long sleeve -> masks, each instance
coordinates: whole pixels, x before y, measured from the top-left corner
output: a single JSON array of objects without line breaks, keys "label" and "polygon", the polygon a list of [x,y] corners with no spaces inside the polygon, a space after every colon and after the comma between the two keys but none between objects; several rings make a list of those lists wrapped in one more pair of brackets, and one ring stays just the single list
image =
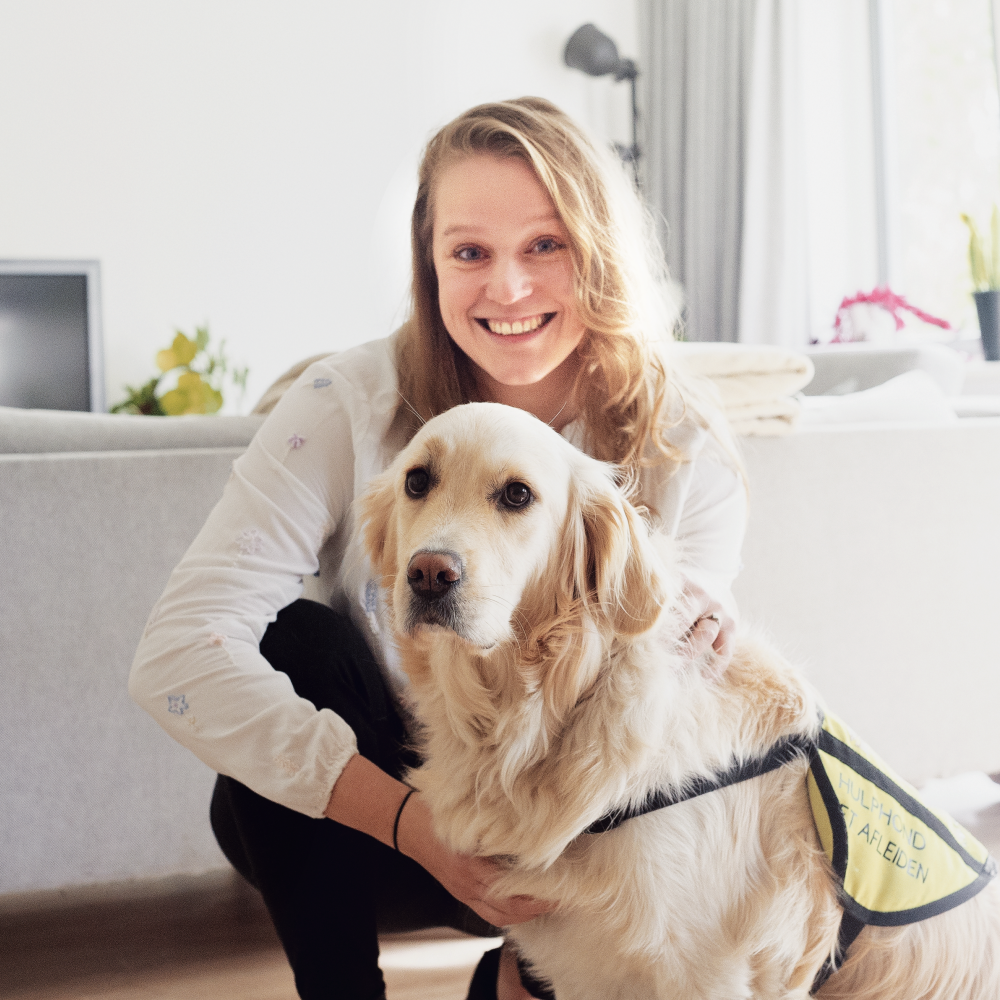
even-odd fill
[{"label": "long sleeve", "polygon": [[235,467],[221,500],[171,576],[163,596],[154,609],[135,658],[130,679],[130,694],[167,732],[214,769],[234,777],[263,796],[311,816],[321,816],[335,781],[357,747],[354,733],[339,716],[296,695],[287,676],[274,670],[259,652],[260,639],[277,612],[301,595],[304,579],[317,572],[322,544],[348,515],[358,478],[379,470],[359,461],[358,446],[378,454],[380,433],[391,416],[395,376],[380,357],[361,365],[361,383],[322,363],[309,369],[277,406]]}]

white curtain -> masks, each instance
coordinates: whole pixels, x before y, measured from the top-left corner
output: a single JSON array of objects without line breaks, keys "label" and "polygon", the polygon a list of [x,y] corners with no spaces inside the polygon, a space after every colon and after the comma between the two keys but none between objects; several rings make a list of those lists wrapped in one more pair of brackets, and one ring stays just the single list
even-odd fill
[{"label": "white curtain", "polygon": [[739,297],[739,340],[746,343],[797,346],[808,342],[809,329],[805,159],[802,99],[801,40],[798,18],[799,0],[756,0],[745,166],[743,232]]},{"label": "white curtain", "polygon": [[645,193],[650,205],[664,218],[664,246],[673,278],[685,287],[687,338],[801,346],[832,322],[838,300],[868,283],[874,259],[872,124],[866,0],[840,0],[835,4],[803,4],[801,0],[639,0],[644,117]]}]

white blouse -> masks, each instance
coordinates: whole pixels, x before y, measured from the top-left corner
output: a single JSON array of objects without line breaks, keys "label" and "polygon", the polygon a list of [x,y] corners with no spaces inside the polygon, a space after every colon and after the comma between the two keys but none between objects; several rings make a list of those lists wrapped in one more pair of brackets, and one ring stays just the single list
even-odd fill
[{"label": "white blouse", "polygon": [[[360,346],[312,365],[284,395],[244,453],[235,463],[222,497],[176,569],[151,614],[131,669],[130,695],[172,735],[215,771],[232,776],[263,796],[312,817],[321,817],[343,767],[356,751],[355,734],[341,717],[296,695],[286,674],[274,670],[258,651],[261,638],[279,610],[303,596],[348,612],[362,626],[396,691],[406,683],[375,624],[379,593],[358,540],[353,539],[352,503],[406,444],[406,426],[400,408],[391,338]],[[746,509],[743,484],[712,437],[690,423],[673,437],[690,458],[670,477],[661,466],[643,470],[639,483],[641,500],[657,513],[660,527],[678,540],[686,575],[734,611],[729,589],[738,571]],[[572,422],[561,433],[574,444],[582,445],[582,426]]]}]

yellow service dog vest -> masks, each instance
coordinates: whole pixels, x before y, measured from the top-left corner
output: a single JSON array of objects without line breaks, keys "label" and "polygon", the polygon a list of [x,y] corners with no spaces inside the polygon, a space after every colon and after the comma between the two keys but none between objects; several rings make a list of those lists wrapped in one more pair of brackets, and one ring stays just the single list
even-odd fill
[{"label": "yellow service dog vest", "polygon": [[863,923],[890,926],[912,923],[953,908],[979,892],[997,873],[997,865],[984,846],[947,815],[934,810],[921,801],[916,790],[896,774],[835,715],[825,715],[808,778],[809,797],[821,843],[842,886],[841,901],[846,911]]},{"label": "yellow service dog vest", "polygon": [[[837,717],[827,713],[816,741],[796,733],[779,741],[764,757],[739,764],[714,777],[693,779],[681,793],[652,792],[644,803],[612,812],[592,824],[585,833],[605,832],[633,818],[763,774],[805,756],[809,757],[808,794],[819,837],[836,876],[844,912],[838,944],[838,962],[865,924],[893,926],[916,922],[951,909],[980,892],[998,873],[997,863],[974,837],[948,816],[925,805],[914,788],[898,776]],[[829,960],[819,972],[811,992],[816,992],[836,967]]]}]

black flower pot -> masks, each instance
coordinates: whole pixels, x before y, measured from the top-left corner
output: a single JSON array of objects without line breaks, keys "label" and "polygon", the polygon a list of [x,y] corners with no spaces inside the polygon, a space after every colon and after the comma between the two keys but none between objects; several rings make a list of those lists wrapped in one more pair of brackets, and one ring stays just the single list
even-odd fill
[{"label": "black flower pot", "polygon": [[974,293],[984,354],[986,361],[1000,361],[1000,290],[989,290]]}]

